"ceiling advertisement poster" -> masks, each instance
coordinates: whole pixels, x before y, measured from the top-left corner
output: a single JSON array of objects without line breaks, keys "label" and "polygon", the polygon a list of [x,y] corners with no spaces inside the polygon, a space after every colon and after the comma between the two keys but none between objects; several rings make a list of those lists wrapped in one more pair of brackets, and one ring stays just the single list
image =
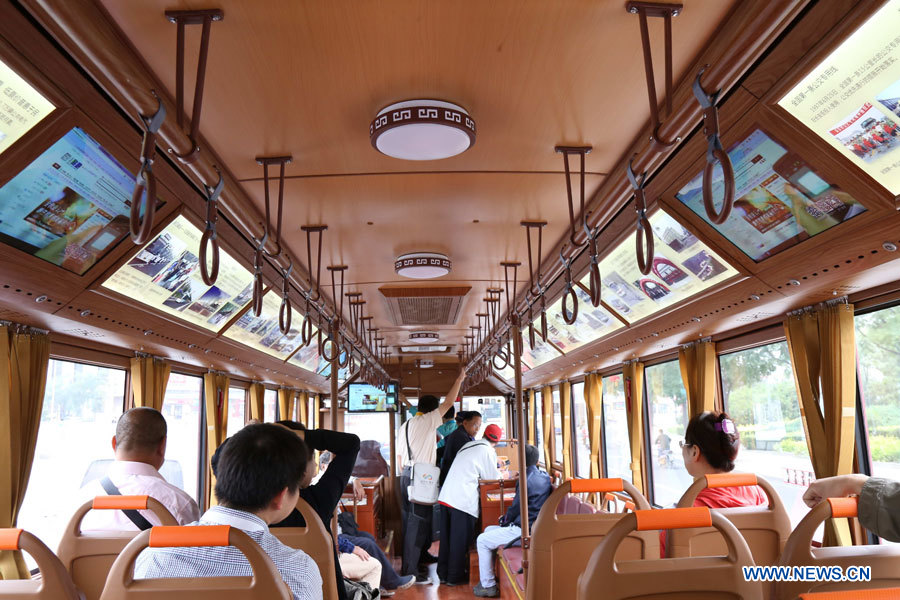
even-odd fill
[{"label": "ceiling advertisement poster", "polygon": [[300,329],[303,323],[303,316],[297,311],[293,312],[291,327],[286,335],[282,333],[279,326],[279,312],[282,301],[281,296],[275,292],[270,290],[263,297],[263,308],[259,317],[254,316],[253,311],[249,310],[243,314],[237,322],[224,333],[225,337],[249,346],[277,358],[286,359],[302,345],[302,338]]},{"label": "ceiling advertisement poster", "polygon": [[[825,179],[798,154],[792,151],[769,132],[757,127],[745,138],[728,149],[735,176],[735,198],[732,212],[725,222],[719,225],[713,224],[705,212],[702,196],[702,171],[677,193],[676,197],[754,261],[761,261],[864,212],[865,208],[847,193]],[[719,199],[723,194],[722,171],[717,168],[713,180],[713,197]]]},{"label": "ceiling advertisement poster", "polygon": [[231,318],[250,302],[252,291],[252,275],[224,250],[220,250],[220,271],[215,285],[209,286],[203,283],[199,270],[199,248],[202,232],[183,216],[179,216],[156,237],[147,244],[130,260],[104,282],[102,286],[129,298],[214,332],[220,331]]},{"label": "ceiling advertisement poster", "polygon": [[53,111],[55,107],[26,81],[0,60],[0,154],[24,135],[45,117]]},{"label": "ceiling advertisement poster", "polygon": [[893,193],[900,194],[900,78],[900,0],[890,0],[792,88],[777,104]]}]

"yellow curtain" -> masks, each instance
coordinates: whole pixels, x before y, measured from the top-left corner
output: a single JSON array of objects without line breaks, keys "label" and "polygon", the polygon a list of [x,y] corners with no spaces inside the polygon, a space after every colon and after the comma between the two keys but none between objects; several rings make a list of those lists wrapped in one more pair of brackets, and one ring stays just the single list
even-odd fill
[{"label": "yellow curtain", "polygon": [[308,415],[308,404],[309,396],[308,392],[300,392],[298,396],[298,405],[299,409],[298,420],[305,425],[307,425]]},{"label": "yellow curtain", "polygon": [[571,432],[571,384],[567,381],[560,384],[561,414],[561,421],[563,445],[563,475],[564,479],[571,479],[574,475],[574,471],[572,463]]},{"label": "yellow curtain", "polygon": [[250,419],[254,419],[260,422],[264,422],[265,385],[256,381],[249,386]]},{"label": "yellow curtain", "polygon": [[590,442],[590,455],[591,459],[590,470],[590,478],[601,478],[600,462],[602,417],[602,378],[597,374],[588,374],[586,378],[584,387],[585,393],[585,401],[587,409],[587,423]]},{"label": "yellow curtain", "polygon": [[716,380],[716,357],[715,344],[710,341],[691,344],[679,349],[679,363],[683,382],[687,395],[690,418],[703,412],[715,410],[715,404],[717,387]]},{"label": "yellow curtain", "polygon": [[[34,457],[47,377],[50,343],[48,334],[17,330],[16,326],[0,325],[0,528],[15,527],[20,508],[24,499]],[[30,575],[20,552],[0,552],[0,579],[28,579]]]},{"label": "yellow curtain", "polygon": [[292,389],[282,388],[278,390],[278,399],[279,419],[284,420],[294,420],[294,405],[296,392]]},{"label": "yellow curtain", "polygon": [[642,418],[643,404],[644,366],[639,362],[632,362],[624,365],[623,372],[628,429],[630,444],[632,483],[646,495],[648,491],[643,487],[642,470],[642,444],[643,429]]},{"label": "yellow curtain", "polygon": [[130,366],[134,407],[149,407],[161,411],[171,368],[164,360],[150,357],[131,358]]},{"label": "yellow curtain", "polygon": [[227,430],[228,409],[229,377],[223,374],[207,373],[203,376],[206,414],[207,436],[207,463],[208,485],[205,493],[207,506],[212,506],[218,504],[213,492],[215,485],[215,477],[212,473],[210,461],[216,450],[225,439]]},{"label": "yellow curtain", "polygon": [[536,411],[535,406],[536,396],[534,389],[528,390],[528,434],[528,443],[535,446],[535,413]]},{"label": "yellow curtain", "polygon": [[[311,428],[319,428],[321,409],[321,394],[315,394],[313,405],[313,414],[309,420],[315,425]],[[306,426],[309,428],[309,425]]]},{"label": "yellow curtain", "polygon": [[[837,304],[787,317],[784,324],[800,406],[800,411],[814,472],[817,478],[852,473],[855,436],[856,359],[853,304]],[[845,518],[826,522],[824,545],[848,545],[852,543],[849,524]]]},{"label": "yellow curtain", "polygon": [[553,406],[552,403],[552,388],[548,386],[541,389],[543,428],[543,442],[545,458],[545,463],[548,473],[553,465],[551,442],[554,436],[552,417]]}]

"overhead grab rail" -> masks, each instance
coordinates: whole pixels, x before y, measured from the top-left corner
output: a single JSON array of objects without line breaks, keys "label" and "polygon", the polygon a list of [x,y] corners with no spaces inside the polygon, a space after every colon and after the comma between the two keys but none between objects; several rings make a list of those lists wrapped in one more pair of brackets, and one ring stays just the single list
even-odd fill
[{"label": "overhead grab rail", "polygon": [[176,155],[181,161],[190,162],[196,160],[200,148],[197,142],[205,84],[205,79],[212,22],[224,20],[224,12],[220,9],[204,9],[200,10],[177,10],[165,11],[166,18],[177,25],[176,54],[176,121],[179,128],[183,130],[185,117],[184,112],[185,25],[202,25],[200,44],[198,59],[190,127],[187,135],[193,146],[187,154]]},{"label": "overhead grab rail", "polygon": [[282,302],[279,309],[279,328],[282,334],[287,335],[290,330],[292,319],[292,307],[289,295],[290,291],[290,278],[293,268],[293,262],[289,255],[288,258],[289,263],[287,268],[280,269],[282,277]]},{"label": "overhead grab rail", "polygon": [[[220,254],[216,228],[218,220],[218,199],[224,186],[224,180],[219,170],[218,183],[214,187],[204,186],[206,197],[206,215],[204,232],[201,238],[199,252],[199,261],[201,277],[205,285],[211,286],[216,283],[219,271]],[[212,251],[212,266],[210,270],[207,260],[210,246]]]},{"label": "overhead grab rail", "polygon": [[[543,279],[541,269],[542,243],[542,236],[543,228],[547,225],[546,221],[526,221],[519,222],[526,230],[528,252],[530,285],[526,295],[528,306],[528,314],[529,340],[531,349],[534,350],[536,346],[535,332],[532,306],[540,297],[541,309],[541,336],[546,342],[547,329],[545,293],[546,289],[543,284]],[[533,253],[532,230],[537,230],[537,242],[536,246],[537,254]]]},{"label": "overhead grab rail", "polygon": [[[151,90],[151,94],[157,99],[158,107],[153,116],[148,118],[140,113],[139,117],[144,126],[140,158],[141,165],[135,178],[135,185],[132,195],[130,210],[130,234],[133,242],[138,245],[142,245],[148,242],[152,231],[156,207],[156,178],[151,167],[156,154],[157,134],[165,119],[166,115],[165,107],[155,91]],[[142,207],[144,214],[141,218]]]},{"label": "overhead grab rail", "polygon": [[585,156],[592,151],[592,146],[557,146],[554,148],[557,153],[563,153],[570,226],[570,231],[569,238],[574,250],[584,245],[576,240],[577,231],[572,188],[571,179],[571,173],[569,159],[570,155],[578,155],[580,158],[580,213],[584,219],[585,211]]},{"label": "overhead grab rail", "polygon": [[[719,100],[720,90],[711,95],[702,88],[701,77],[708,65],[704,65],[699,71],[693,85],[693,92],[703,110],[703,132],[707,139],[706,164],[703,171],[702,188],[702,195],[705,211],[710,221],[715,224],[722,224],[728,219],[733,208],[735,189],[735,178],[732,163],[720,140],[720,126],[717,105]],[[723,174],[723,198],[721,210],[717,211],[713,197],[713,180],[714,170],[717,163],[721,166]]]},{"label": "overhead grab rail", "polygon": [[[579,301],[573,283],[571,271],[572,258],[567,258],[564,251],[560,251],[560,258],[563,265],[565,276],[565,286],[563,292],[561,306],[561,311],[563,319],[567,324],[572,325],[576,322],[578,315]],[[571,311],[567,306],[570,300],[572,305]]]},{"label": "overhead grab rail", "polygon": [[[322,257],[322,244],[323,232],[327,230],[328,225],[303,225],[300,230],[306,233],[307,241],[307,255],[308,259],[307,264],[310,279],[308,283],[310,298],[311,302],[318,302],[321,298],[320,285]],[[316,256],[316,274],[313,280],[313,265],[312,244],[311,239],[313,234],[318,234],[318,250]]]},{"label": "overhead grab rail", "polygon": [[627,176],[632,186],[637,220],[636,225],[636,257],[638,268],[643,275],[649,275],[652,271],[655,252],[653,232],[647,214],[645,188],[647,173],[642,173],[639,177],[635,175],[632,165],[633,159],[627,165]]}]

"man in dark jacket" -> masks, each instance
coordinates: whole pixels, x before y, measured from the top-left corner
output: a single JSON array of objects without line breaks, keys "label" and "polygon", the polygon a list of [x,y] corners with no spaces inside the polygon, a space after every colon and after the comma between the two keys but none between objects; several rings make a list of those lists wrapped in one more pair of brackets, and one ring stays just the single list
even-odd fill
[{"label": "man in dark jacket", "polygon": [[[500,593],[493,571],[493,551],[513,541],[521,536],[521,512],[518,484],[514,500],[505,515],[500,518],[500,526],[489,526],[478,536],[476,544],[479,557],[480,581],[474,588],[474,595],[480,597],[499,597]],[[526,469],[528,500],[528,514],[529,526],[533,525],[543,505],[548,498],[552,490],[551,480],[548,474],[538,469],[539,451],[534,445],[526,445]]]},{"label": "man in dark jacket", "polygon": [[474,411],[465,411],[460,426],[445,438],[445,442],[443,456],[440,465],[439,485],[443,485],[447,475],[458,452],[464,445],[474,440],[482,424],[482,416],[480,412]]},{"label": "man in dark jacket", "polygon": [[[279,421],[278,424],[293,430],[313,450],[332,452],[333,458],[325,472],[316,483],[300,490],[300,497],[305,500],[320,518],[327,532],[331,535],[331,520],[345,488],[349,481],[360,447],[360,439],[356,435],[324,429],[307,430],[303,424],[293,421]],[[274,523],[269,527],[305,527],[306,523],[301,513],[295,508],[287,518],[278,523]],[[335,575],[339,600],[347,599],[341,568],[335,549]],[[212,469],[215,475],[219,454],[229,440],[227,438],[218,448],[211,461]],[[311,452],[311,459],[308,467],[311,471],[310,480],[316,471],[316,464]],[[328,575],[323,573],[323,579]]]}]

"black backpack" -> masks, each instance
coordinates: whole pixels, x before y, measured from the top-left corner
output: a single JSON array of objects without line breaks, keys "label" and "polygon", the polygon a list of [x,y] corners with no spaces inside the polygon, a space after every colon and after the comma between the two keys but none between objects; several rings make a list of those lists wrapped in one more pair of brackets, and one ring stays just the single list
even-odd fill
[{"label": "black backpack", "polygon": [[373,590],[369,584],[361,581],[353,581],[344,577],[344,582],[347,600],[375,600],[380,598],[380,592],[377,588]]}]

